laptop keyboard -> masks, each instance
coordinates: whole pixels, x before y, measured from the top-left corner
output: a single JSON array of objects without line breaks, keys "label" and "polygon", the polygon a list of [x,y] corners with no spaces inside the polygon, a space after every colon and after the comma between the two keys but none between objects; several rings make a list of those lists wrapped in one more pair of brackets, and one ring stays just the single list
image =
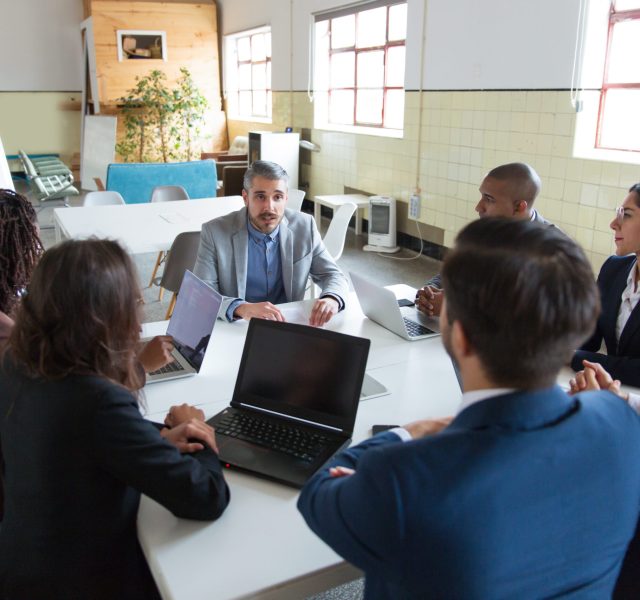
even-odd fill
[{"label": "laptop keyboard", "polygon": [[417,337],[423,335],[436,333],[434,331],[404,316],[403,318],[407,332],[410,337]]},{"label": "laptop keyboard", "polygon": [[216,426],[216,432],[225,435],[256,444],[278,452],[284,453],[310,463],[318,457],[330,439],[322,434],[303,431],[293,426],[239,413],[231,413],[223,416]]},{"label": "laptop keyboard", "polygon": [[164,366],[157,370],[150,373],[150,375],[164,374],[169,373],[179,372],[185,370],[182,364],[174,360],[174,361]]}]

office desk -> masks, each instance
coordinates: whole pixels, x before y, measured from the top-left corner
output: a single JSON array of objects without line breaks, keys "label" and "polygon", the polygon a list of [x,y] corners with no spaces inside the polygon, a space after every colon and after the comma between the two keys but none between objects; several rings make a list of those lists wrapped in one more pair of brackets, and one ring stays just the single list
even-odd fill
[{"label": "office desk", "polygon": [[225,197],[168,202],[105,206],[59,208],[54,210],[54,221],[57,241],[67,238],[76,239],[84,239],[92,236],[119,240],[131,254],[135,254],[168,250],[176,236],[183,232],[200,230],[203,223],[241,208],[245,205],[240,195]]},{"label": "office desk", "polygon": [[[138,520],[139,538],[155,579],[164,597],[179,600],[221,599],[242,597],[277,598],[301,598],[356,578],[360,574],[311,533],[296,509],[298,491],[239,472],[226,471],[232,501],[223,516],[211,524],[178,519],[152,500],[143,497]],[[438,337],[410,343],[365,318],[353,294],[348,299],[347,308],[327,325],[328,329],[370,338],[372,343],[366,371],[390,390],[391,394],[361,402],[353,435],[355,443],[369,437],[372,424],[403,424],[419,418],[445,416],[455,413],[459,400],[459,388],[450,362]],[[232,323],[217,321],[200,375],[186,379],[150,385],[146,389],[148,415],[161,421],[170,405],[185,402],[200,405],[208,418],[228,405],[231,398],[248,323],[243,321]],[[144,336],[164,333],[165,322],[145,325]],[[406,286],[393,286],[399,297],[416,291]],[[300,305],[309,313],[313,301],[303,301]]]},{"label": "office desk", "polygon": [[361,194],[343,194],[339,195],[321,195],[313,197],[314,207],[314,217],[319,228],[320,225],[321,213],[321,206],[325,206],[334,210],[347,203],[354,203],[358,207],[355,214],[355,231],[356,235],[362,235],[362,221],[364,209],[368,207],[369,203],[369,197]]}]

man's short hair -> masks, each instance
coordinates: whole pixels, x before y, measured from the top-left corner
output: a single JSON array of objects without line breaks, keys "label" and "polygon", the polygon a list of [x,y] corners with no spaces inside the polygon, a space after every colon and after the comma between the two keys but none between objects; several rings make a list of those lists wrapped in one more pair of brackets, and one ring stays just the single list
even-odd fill
[{"label": "man's short hair", "polygon": [[556,228],[545,227],[535,222],[498,218],[487,218],[474,221],[459,233],[454,247],[444,261],[442,277],[446,291],[446,310],[449,323],[458,321],[491,380],[500,386],[522,389],[533,389],[551,385],[561,367],[568,362],[574,351],[593,332],[600,309],[599,296],[591,268],[582,249]]},{"label": "man's short hair", "polygon": [[509,187],[510,195],[514,203],[524,200],[530,209],[541,189],[541,181],[539,176],[535,170],[528,164],[515,162],[502,165],[491,170],[486,176],[497,180],[509,182]]},{"label": "man's short hair", "polygon": [[283,180],[288,188],[289,177],[285,169],[276,163],[269,161],[257,160],[252,163],[246,171],[243,180],[243,187],[248,192],[252,185],[253,179],[256,177],[261,177],[272,181],[277,180]]}]

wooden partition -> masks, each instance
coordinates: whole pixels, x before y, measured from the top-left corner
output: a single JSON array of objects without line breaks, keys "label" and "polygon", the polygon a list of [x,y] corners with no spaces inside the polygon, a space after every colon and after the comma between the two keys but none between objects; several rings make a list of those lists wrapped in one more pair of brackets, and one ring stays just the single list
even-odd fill
[{"label": "wooden partition", "polygon": [[[89,8],[93,24],[94,45],[98,85],[100,97],[100,112],[118,115],[120,101],[135,84],[135,78],[147,75],[153,69],[162,70],[167,76],[167,84],[171,87],[180,75],[180,68],[185,67],[189,70],[196,84],[209,102],[207,117],[207,133],[211,135],[204,150],[220,150],[227,147],[226,124],[221,102],[220,81],[220,67],[217,26],[217,10],[214,2],[193,3],[189,2],[162,2],[111,0],[85,0],[85,9]],[[118,58],[118,30],[161,31],[165,33],[166,45],[166,58]],[[118,131],[120,136],[122,127],[119,122]]]}]

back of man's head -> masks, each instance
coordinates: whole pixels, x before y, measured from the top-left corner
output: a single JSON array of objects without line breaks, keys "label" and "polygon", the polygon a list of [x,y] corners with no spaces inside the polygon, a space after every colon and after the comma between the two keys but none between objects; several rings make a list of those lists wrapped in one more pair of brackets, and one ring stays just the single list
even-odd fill
[{"label": "back of man's head", "polygon": [[458,321],[490,380],[498,387],[533,389],[551,385],[561,367],[567,363],[573,352],[593,331],[600,308],[598,293],[590,266],[581,248],[558,230],[527,221],[514,221],[502,217],[476,220],[464,228],[457,237],[455,246],[445,259],[442,275],[446,296],[446,309],[449,324]]},{"label": "back of man's head", "polygon": [[504,181],[508,182],[509,188],[509,194],[514,202],[525,201],[530,209],[539,193],[541,189],[541,181],[539,176],[535,170],[528,164],[515,162],[501,165],[491,170],[486,176],[500,181]]},{"label": "back of man's head", "polygon": [[285,169],[276,163],[269,161],[257,160],[252,163],[246,171],[243,180],[243,187],[247,192],[251,189],[254,177],[261,177],[265,179],[273,181],[282,180],[288,186],[289,177]]}]

